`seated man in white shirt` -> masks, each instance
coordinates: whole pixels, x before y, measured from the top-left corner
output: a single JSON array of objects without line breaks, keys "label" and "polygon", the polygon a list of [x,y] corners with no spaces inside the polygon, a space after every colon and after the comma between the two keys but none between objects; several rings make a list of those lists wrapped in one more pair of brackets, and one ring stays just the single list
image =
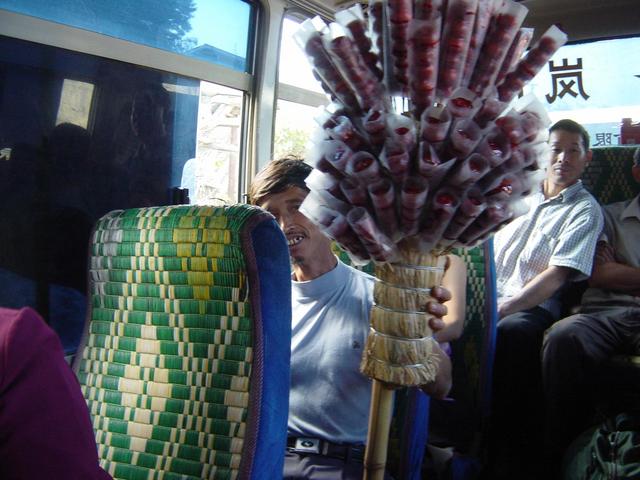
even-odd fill
[{"label": "seated man in white shirt", "polygon": [[[292,265],[292,340],[290,401],[288,426],[289,444],[285,459],[284,479],[362,479],[362,456],[367,435],[372,382],[358,370],[369,328],[369,314],[373,300],[373,277],[339,261],[331,249],[331,240],[298,210],[309,191],[304,181],[313,168],[298,159],[286,158],[272,162],[256,176],[249,190],[249,202],[262,207],[275,216],[288,240]],[[427,310],[435,316],[430,323],[437,341],[448,341],[449,332],[460,331],[464,316],[466,273],[462,260],[452,257],[443,282],[446,288],[435,287],[430,294],[439,301],[429,303]],[[447,394],[451,385],[451,362],[437,345],[436,352],[439,358],[439,370],[434,382],[423,387],[426,392],[440,399]],[[450,316],[442,302],[451,299],[450,289],[459,300],[449,302]]]},{"label": "seated man in white shirt", "polygon": [[540,459],[533,461],[542,442],[544,421],[541,413],[544,409],[541,380],[540,353],[544,332],[558,319],[560,311],[559,293],[567,283],[587,278],[591,273],[594,250],[604,222],[598,203],[583,187],[580,178],[591,157],[588,134],[582,126],[571,120],[561,120],[550,128],[549,144],[551,149],[551,159],[546,176],[539,190],[526,199],[530,208],[527,214],[516,219],[496,234],[494,241],[497,278],[499,318],[494,373],[493,452],[501,451],[505,458],[495,460],[504,471],[493,473],[497,477],[501,474],[506,478],[520,478],[529,471],[536,479],[539,473],[531,470],[532,465],[541,463]]}]

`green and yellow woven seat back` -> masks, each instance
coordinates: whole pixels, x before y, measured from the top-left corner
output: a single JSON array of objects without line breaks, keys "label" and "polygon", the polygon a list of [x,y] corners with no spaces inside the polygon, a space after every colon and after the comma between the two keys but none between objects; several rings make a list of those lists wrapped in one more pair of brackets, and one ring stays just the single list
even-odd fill
[{"label": "green and yellow woven seat back", "polygon": [[261,475],[280,475],[286,440],[290,339],[290,287],[288,253],[284,236],[271,216],[253,206],[239,205],[224,207],[170,206],[114,211],[99,220],[94,232],[90,255],[90,312],[84,339],[74,366],[91,414],[102,467],[116,479],[199,479],[268,478]]},{"label": "green and yellow woven seat back", "polygon": [[640,184],[636,183],[631,173],[631,168],[633,164],[633,157],[636,147],[627,146],[622,147],[594,148],[592,160],[583,173],[582,180],[586,189],[590,191],[597,200],[603,205],[629,199],[640,193]]}]

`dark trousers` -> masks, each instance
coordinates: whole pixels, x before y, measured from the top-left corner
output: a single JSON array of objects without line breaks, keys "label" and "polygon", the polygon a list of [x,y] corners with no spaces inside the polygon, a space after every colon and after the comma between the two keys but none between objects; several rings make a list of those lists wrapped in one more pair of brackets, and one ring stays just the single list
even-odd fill
[{"label": "dark trousers", "polygon": [[619,353],[640,353],[640,307],[611,307],[604,309],[583,309],[582,313],[568,317],[554,324],[545,337],[542,352],[542,370],[549,429],[549,443],[554,450],[560,454],[576,436],[593,422],[596,404],[596,400],[608,394],[615,395],[612,383],[616,380],[615,371],[608,362],[612,355]]},{"label": "dark trousers", "polygon": [[[286,451],[285,457],[283,479],[286,480],[361,480],[363,477],[363,464],[361,460],[336,458],[322,455],[312,454],[306,454]],[[391,476],[385,472],[385,480],[392,480]]]},{"label": "dark trousers", "polygon": [[540,453],[544,436],[544,397],[542,391],[541,364],[541,348],[545,331],[553,324],[554,318],[548,311],[540,307],[534,308],[507,316],[498,322],[493,383],[493,397],[489,460],[500,471],[494,473],[493,478],[521,478],[527,472],[531,472],[533,478],[538,475],[532,471],[534,465],[541,465]]}]

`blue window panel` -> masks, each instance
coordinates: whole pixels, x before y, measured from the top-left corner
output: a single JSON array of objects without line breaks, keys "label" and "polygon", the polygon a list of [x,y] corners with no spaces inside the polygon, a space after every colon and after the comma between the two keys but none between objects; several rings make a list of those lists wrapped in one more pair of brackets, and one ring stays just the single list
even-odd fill
[{"label": "blue window panel", "polygon": [[243,0],[58,0],[0,0],[0,8],[137,43],[196,58],[230,68],[237,71],[250,72],[252,62],[248,57],[252,40],[255,6]]}]

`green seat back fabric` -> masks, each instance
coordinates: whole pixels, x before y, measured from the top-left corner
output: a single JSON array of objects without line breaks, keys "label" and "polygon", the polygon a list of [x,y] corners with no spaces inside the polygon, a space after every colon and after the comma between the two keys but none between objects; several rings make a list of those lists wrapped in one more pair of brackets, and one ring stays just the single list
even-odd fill
[{"label": "green seat back fabric", "polygon": [[[115,479],[230,479],[242,477],[242,456],[251,415],[250,397],[255,357],[256,327],[243,240],[243,229],[258,218],[271,217],[255,207],[237,205],[228,207],[155,207],[112,212],[99,220],[94,232],[90,255],[90,311],[84,338],[74,366],[92,417],[101,464]],[[286,402],[283,415],[286,423]]]},{"label": "green seat back fabric", "polygon": [[582,178],[585,188],[591,192],[601,205],[612,203],[632,198],[640,192],[640,185],[633,178],[631,171],[633,163],[633,155],[636,147],[609,147],[607,148],[594,148],[592,160],[583,173]]}]

